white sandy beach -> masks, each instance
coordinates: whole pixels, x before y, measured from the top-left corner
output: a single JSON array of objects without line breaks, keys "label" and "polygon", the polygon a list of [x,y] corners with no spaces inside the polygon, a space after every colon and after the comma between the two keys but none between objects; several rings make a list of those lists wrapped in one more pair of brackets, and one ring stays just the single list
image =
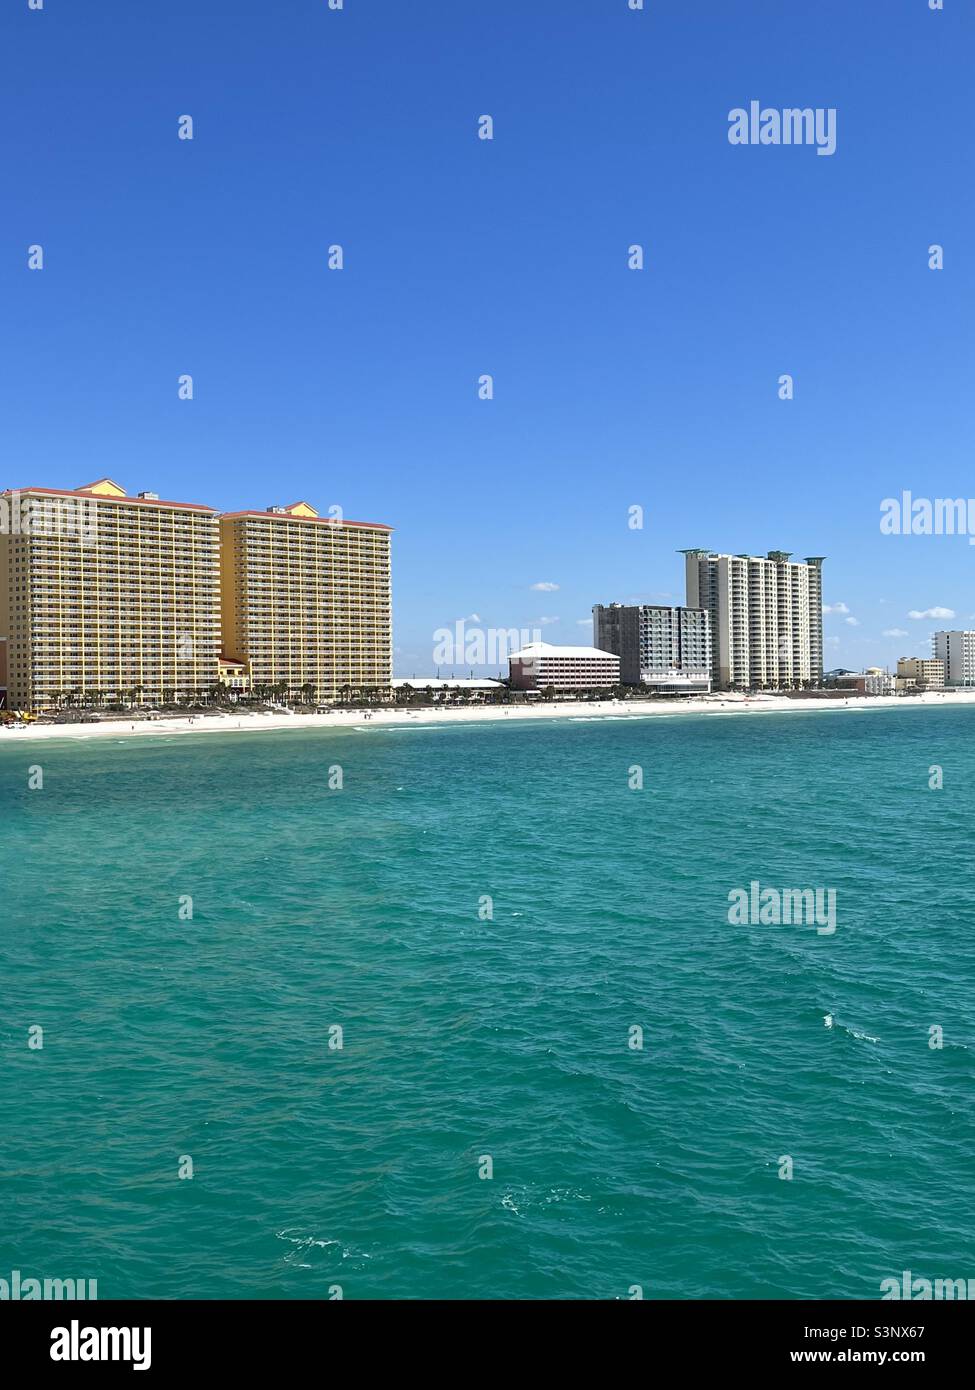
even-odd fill
[{"label": "white sandy beach", "polygon": [[463,723],[507,723],[558,719],[581,720],[686,716],[758,715],[772,713],[829,713],[945,707],[975,704],[975,690],[952,692],[933,692],[911,697],[790,698],[783,696],[716,695],[685,700],[567,702],[554,704],[496,706],[436,707],[421,710],[389,707],[368,711],[336,711],[323,714],[296,714],[248,712],[177,717],[143,721],[120,718],[90,724],[16,725],[0,729],[0,745],[41,740],[171,736],[175,734],[237,733],[317,729],[373,729],[397,726],[433,726]]}]

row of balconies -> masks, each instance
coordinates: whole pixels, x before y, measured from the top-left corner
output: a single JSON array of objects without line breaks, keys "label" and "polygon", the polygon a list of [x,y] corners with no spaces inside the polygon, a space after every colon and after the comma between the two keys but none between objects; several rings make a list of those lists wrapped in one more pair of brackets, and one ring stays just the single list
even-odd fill
[{"label": "row of balconies", "polygon": [[178,665],[170,664],[160,667],[125,668],[106,664],[97,665],[90,663],[84,666],[44,668],[34,668],[28,674],[31,679],[60,685],[66,687],[101,680],[111,680],[130,685],[136,685],[148,682],[160,682],[192,676],[198,678],[209,676],[215,681],[218,674],[217,662],[207,663],[182,663]]},{"label": "row of balconies", "polygon": [[219,584],[219,575],[214,570],[195,570],[154,569],[144,568],[127,571],[112,569],[101,573],[67,570],[54,574],[33,572],[30,580],[36,585],[63,587],[70,585],[86,587],[123,583],[138,588],[148,584],[160,585],[187,582],[214,586]]},{"label": "row of balconies", "polygon": [[39,555],[34,551],[29,552],[24,561],[24,568],[34,570],[80,570],[91,571],[108,568],[131,567],[160,567],[167,568],[177,565],[185,567],[199,566],[211,569],[219,568],[219,555],[215,548],[181,545],[150,550],[136,547],[109,547],[92,544],[61,555]]},{"label": "row of balconies", "polygon": [[388,605],[361,604],[357,605],[344,603],[324,609],[310,610],[306,607],[289,610],[272,607],[249,608],[243,616],[242,622],[263,628],[285,632],[307,629],[312,630],[335,623],[349,623],[364,620],[387,623],[392,619]]},{"label": "row of balconies", "polygon": [[313,551],[275,552],[249,550],[247,554],[235,557],[233,563],[236,570],[246,572],[272,569],[278,566],[286,568],[303,568],[311,570],[328,567],[335,564],[350,565],[368,565],[382,568],[390,565],[391,557],[388,551],[337,549],[333,547],[328,549],[318,549]]},{"label": "row of balconies", "polygon": [[242,606],[254,611],[266,611],[276,608],[286,610],[293,608],[325,608],[338,602],[351,603],[369,603],[376,606],[389,605],[387,596],[346,587],[337,586],[325,591],[318,591],[304,595],[297,593],[287,594],[283,592],[271,593],[249,593],[246,601]]},{"label": "row of balconies", "polygon": [[370,655],[370,660],[376,652],[383,652],[389,650],[389,640],[387,636],[378,636],[343,640],[315,645],[309,644],[290,644],[279,646],[257,646],[250,644],[244,649],[248,657],[254,660],[272,659],[320,660],[337,652],[359,652]]},{"label": "row of balconies", "polygon": [[120,545],[115,537],[96,539],[87,544],[76,544],[71,549],[53,550],[32,546],[25,554],[25,563],[34,566],[72,567],[80,565],[91,567],[108,564],[139,564],[152,560],[168,563],[198,563],[217,564],[219,560],[219,547],[200,538],[185,538],[167,539],[162,544],[150,543]]},{"label": "row of balconies", "polygon": [[[24,568],[24,572],[36,578],[59,579],[73,578],[77,583],[96,578],[104,579],[119,576],[138,580],[144,576],[154,576],[153,572],[167,576],[191,577],[203,575],[213,580],[217,580],[221,569],[217,563],[201,557],[196,563],[181,560],[175,563],[170,556],[154,557],[155,563],[148,563],[150,556],[128,562],[106,561],[80,561],[74,564],[58,566],[33,564]],[[318,586],[329,577],[337,573],[352,579],[366,578],[389,579],[390,565],[342,563],[334,564],[317,566],[285,566],[278,564],[248,568],[246,573],[238,569],[236,577],[252,583],[269,582],[287,582]]]},{"label": "row of balconies", "polygon": [[210,652],[216,655],[221,645],[216,641],[205,642],[193,639],[188,643],[180,637],[171,637],[167,640],[147,641],[137,645],[131,642],[122,645],[112,642],[95,642],[88,645],[72,644],[68,646],[46,645],[42,648],[34,647],[30,649],[33,657],[45,660],[119,659],[132,661],[145,660],[157,660],[165,653],[192,651],[200,653]]},{"label": "row of balconies", "polygon": [[296,636],[285,638],[261,637],[251,634],[247,646],[251,653],[272,650],[287,650],[299,647],[306,650],[327,649],[338,643],[351,643],[369,641],[377,642],[388,641],[390,634],[390,629],[337,629],[332,632],[313,635]]},{"label": "row of balconies", "polygon": [[301,601],[305,602],[326,601],[336,594],[373,594],[379,597],[390,594],[389,581],[381,582],[375,579],[361,579],[353,575],[333,576],[319,583],[275,581],[250,582],[232,591],[236,596],[236,602],[244,604],[259,601]]},{"label": "row of balconies", "polygon": [[63,575],[57,580],[48,579],[41,582],[62,587],[69,586],[99,592],[109,589],[121,587],[129,591],[140,591],[151,589],[164,591],[193,586],[198,589],[217,590],[220,584],[219,576],[211,572],[184,572],[141,570],[129,573],[115,572],[101,576]]},{"label": "row of balconies", "polygon": [[[162,529],[136,525],[122,525],[106,524],[106,518],[98,517],[92,527],[89,518],[83,518],[82,525],[94,538],[85,544],[104,547],[121,544],[141,548],[157,548],[174,543],[204,545],[217,549],[220,544],[217,530],[189,522]],[[32,553],[45,555],[76,552],[82,538],[75,534],[59,533],[47,534],[41,529],[30,537]]]},{"label": "row of balconies", "polygon": [[311,574],[305,571],[298,573],[287,573],[278,569],[271,572],[263,571],[259,574],[249,574],[244,578],[247,588],[280,587],[318,590],[332,583],[371,582],[388,581],[389,574],[374,570],[357,572],[349,566],[331,568],[318,574]]},{"label": "row of balconies", "polygon": [[318,552],[307,555],[273,555],[259,556],[249,555],[246,560],[240,559],[234,562],[234,571],[244,574],[258,573],[276,569],[317,571],[337,566],[348,567],[358,566],[385,569],[390,567],[390,556],[370,553],[337,553]]},{"label": "row of balconies", "polygon": [[89,596],[97,603],[105,597],[123,595],[132,597],[149,596],[167,597],[184,594],[199,596],[199,600],[214,601],[219,586],[209,579],[172,579],[160,580],[153,577],[145,577],[140,583],[126,578],[107,581],[103,584],[93,583],[81,583],[72,579],[60,584],[47,581],[35,581],[32,587],[34,594],[45,598],[68,597],[82,601]]},{"label": "row of balconies", "polygon": [[337,610],[315,614],[305,613],[300,619],[296,612],[289,620],[288,615],[269,611],[248,613],[247,625],[255,629],[289,634],[307,632],[312,633],[337,626],[356,627],[365,622],[388,626],[392,620],[388,612],[362,608]]}]

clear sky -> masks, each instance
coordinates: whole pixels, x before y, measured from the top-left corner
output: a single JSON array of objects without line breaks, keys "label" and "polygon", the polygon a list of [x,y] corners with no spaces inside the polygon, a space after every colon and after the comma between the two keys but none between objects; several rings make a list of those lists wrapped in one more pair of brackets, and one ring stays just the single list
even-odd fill
[{"label": "clear sky", "polygon": [[[0,485],[76,486],[106,473],[128,488],[230,509],[305,500],[393,526],[396,673],[430,673],[434,630],[476,613],[483,626],[538,627],[551,642],[587,642],[593,602],[684,599],[682,547],[825,555],[826,666],[880,664],[927,650],[934,626],[975,626],[975,550],[964,537],[882,537],[879,502],[904,488],[927,497],[973,497],[975,14],[968,0],[815,0],[647,0],[641,12],[624,0],[343,0],[171,0],[4,0],[0,20],[4,175],[0,192]],[[766,107],[836,107],[837,150],[826,158],[811,147],[731,146],[727,113],[754,100]],[[645,270],[627,268],[628,246],[645,246]],[[44,270],[27,269],[27,247],[43,245]],[[478,117],[493,116],[494,141],[477,139]],[[177,380],[192,373],[194,400],[178,400]],[[927,268],[932,243],[944,245],[944,270]],[[494,400],[477,399],[482,373],[494,376]],[[344,269],[327,269],[331,244],[344,247]],[[794,376],[795,399],[779,400],[781,374]],[[181,115],[193,116],[194,140],[177,139]],[[630,506],[645,508],[644,530],[627,527]],[[937,606],[956,619],[909,618]]]}]

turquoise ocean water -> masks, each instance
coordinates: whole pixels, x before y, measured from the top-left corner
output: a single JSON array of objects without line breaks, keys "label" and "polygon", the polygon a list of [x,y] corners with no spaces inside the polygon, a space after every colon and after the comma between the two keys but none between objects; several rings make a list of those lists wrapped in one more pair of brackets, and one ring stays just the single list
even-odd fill
[{"label": "turquoise ocean water", "polygon": [[[337,1284],[346,1297],[624,1298],[639,1284],[647,1298],[876,1297],[885,1276],[975,1277],[975,911],[975,708],[518,724],[189,736],[74,743],[0,743],[4,904],[0,986],[0,1275],[97,1278],[99,1297],[326,1297]],[[728,924],[728,891],[757,879],[763,886],[835,888],[838,930]],[[43,790],[27,789],[28,765],[43,767]],[[931,765],[944,767],[944,789],[928,789]],[[44,1028],[42,1051],[26,1046],[32,1025]],[[644,790],[628,788],[631,766],[644,768]],[[328,790],[331,765],[343,768],[343,790]],[[481,896],[493,898],[493,920],[478,919]],[[643,1051],[627,1046],[632,1026],[644,1029]],[[178,1178],[181,1155],[193,1158],[193,1179]],[[344,1048],[329,1049],[331,1026],[342,1026]]]}]

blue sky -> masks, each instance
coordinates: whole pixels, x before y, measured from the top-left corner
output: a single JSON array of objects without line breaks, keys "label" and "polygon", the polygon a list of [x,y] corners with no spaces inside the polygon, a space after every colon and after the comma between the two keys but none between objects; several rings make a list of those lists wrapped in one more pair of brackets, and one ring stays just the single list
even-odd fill
[{"label": "blue sky", "polygon": [[[484,626],[539,627],[552,642],[584,641],[593,602],[684,599],[681,547],[823,555],[826,615],[827,665],[882,664],[908,652],[926,654],[934,626],[975,625],[975,549],[962,537],[883,537],[879,502],[907,487],[920,496],[973,496],[973,225],[972,6],[957,0],[932,13],[926,1],[647,0],[642,13],[617,0],[347,0],[339,13],[322,0],[137,0],[6,0],[0,18],[0,103],[6,135],[0,230],[0,485],[75,486],[107,473],[128,488],[230,509],[307,500],[393,526],[396,672],[430,673],[434,630],[476,613]],[[728,112],[755,99],[768,107],[836,107],[837,151],[728,144]],[[643,272],[626,268],[631,243],[646,247]],[[928,270],[929,244],[945,246],[945,270]],[[328,271],[327,247],[342,244],[346,268]],[[194,400],[177,399],[179,374],[193,374]],[[955,621],[907,617],[936,607],[954,610]],[[44,246],[44,271],[26,269],[31,244]],[[495,399],[477,399],[480,374],[494,375]],[[494,117],[494,141],[476,139],[480,115]],[[778,399],[780,374],[795,377],[795,400]],[[193,142],[176,138],[182,114],[194,119]],[[631,505],[645,507],[644,530],[627,527]]]}]

